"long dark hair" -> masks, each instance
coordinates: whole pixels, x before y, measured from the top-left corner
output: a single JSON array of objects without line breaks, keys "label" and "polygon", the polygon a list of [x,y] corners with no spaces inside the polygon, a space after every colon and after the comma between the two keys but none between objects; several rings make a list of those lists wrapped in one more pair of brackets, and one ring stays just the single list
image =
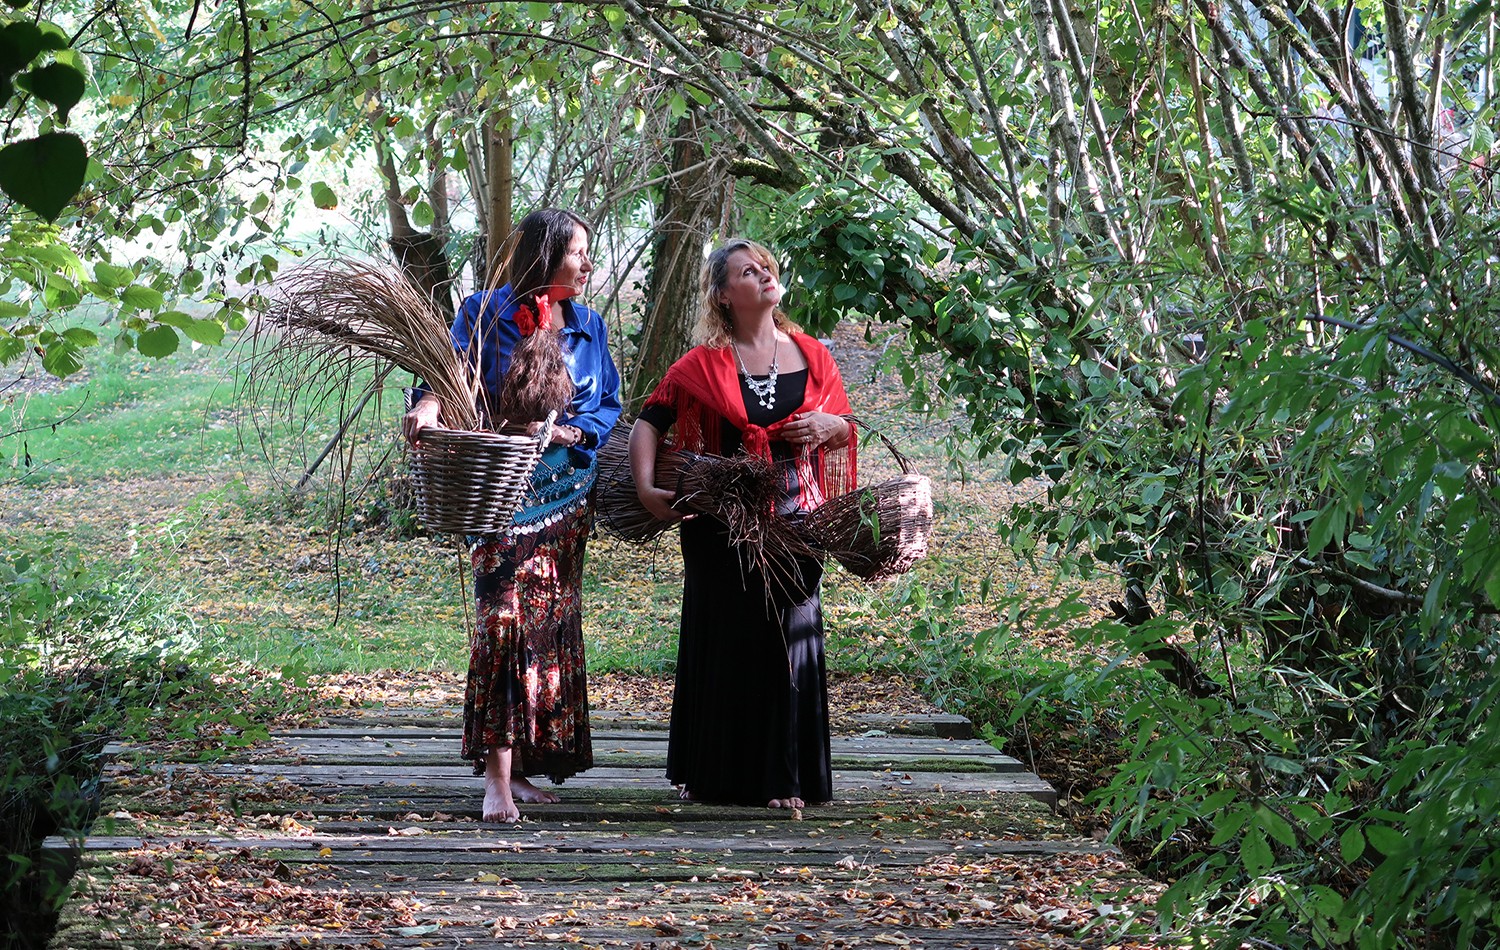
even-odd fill
[{"label": "long dark hair", "polygon": [[586,220],[574,212],[553,208],[542,208],[529,213],[516,227],[517,242],[505,266],[505,275],[515,299],[527,297],[548,286],[551,277],[562,264],[577,229],[581,227],[591,235],[593,230]]},{"label": "long dark hair", "polygon": [[502,386],[497,407],[499,417],[514,424],[544,419],[549,412],[564,412],[574,396],[574,386],[557,337],[548,324],[550,313],[541,311],[536,293],[549,287],[552,276],[562,264],[578,228],[591,233],[590,225],[580,216],[564,209],[546,208],[531,212],[517,226],[517,243],[505,267],[513,301],[536,312],[539,328],[516,345]]}]

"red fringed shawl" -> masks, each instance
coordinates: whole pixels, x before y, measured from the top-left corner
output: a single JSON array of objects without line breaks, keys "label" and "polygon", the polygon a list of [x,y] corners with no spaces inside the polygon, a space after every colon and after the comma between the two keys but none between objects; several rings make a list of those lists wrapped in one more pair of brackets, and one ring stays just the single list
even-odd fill
[{"label": "red fringed shawl", "polygon": [[[792,336],[808,362],[808,376],[803,402],[787,420],[765,427],[750,424],[747,416],[735,358],[729,347],[713,349],[698,345],[672,365],[645,405],[662,405],[675,410],[678,447],[693,452],[721,454],[721,420],[726,420],[741,432],[745,452],[771,461],[770,441],[780,440],[780,429],[798,413],[817,411],[848,417],[852,412],[837,366],[828,350],[811,336],[795,332]],[[812,511],[828,498],[856,489],[858,438],[852,423],[848,447],[830,451],[803,445],[795,461],[799,490],[799,508]]]}]

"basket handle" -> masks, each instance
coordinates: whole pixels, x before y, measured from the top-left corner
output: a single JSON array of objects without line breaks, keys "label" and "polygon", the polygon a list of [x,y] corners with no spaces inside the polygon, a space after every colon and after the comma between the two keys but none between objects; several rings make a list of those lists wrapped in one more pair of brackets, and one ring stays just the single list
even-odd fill
[{"label": "basket handle", "polygon": [[872,433],[878,437],[893,457],[903,474],[912,474],[912,464],[909,458],[897,448],[896,444],[881,430],[851,413],[841,417],[859,429]]},{"label": "basket handle", "polygon": [[538,448],[539,453],[545,452],[550,444],[556,418],[558,414],[556,410],[552,410],[548,415],[537,432]]}]

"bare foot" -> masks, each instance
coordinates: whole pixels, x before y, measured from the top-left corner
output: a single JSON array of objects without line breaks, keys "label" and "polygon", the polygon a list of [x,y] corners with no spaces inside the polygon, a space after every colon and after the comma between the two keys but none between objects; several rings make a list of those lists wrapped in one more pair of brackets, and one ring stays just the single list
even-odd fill
[{"label": "bare foot", "polygon": [[512,784],[509,775],[511,751],[509,747],[491,750],[485,756],[485,793],[481,820],[491,823],[512,823],[520,821],[520,814],[512,795]]},{"label": "bare foot", "polygon": [[680,787],[678,792],[680,800],[687,801],[694,801],[695,799],[686,785]]},{"label": "bare foot", "polygon": [[529,804],[553,804],[560,802],[560,797],[554,793],[537,787],[524,777],[511,777],[510,784],[512,795],[521,802]]},{"label": "bare foot", "polygon": [[769,801],[767,807],[775,809],[801,809],[805,806],[803,800],[797,797],[791,797],[783,799],[773,799]]},{"label": "bare foot", "polygon": [[521,816],[512,796],[510,788],[505,784],[490,783],[487,777],[482,817],[484,822],[497,823],[514,823],[519,821]]}]

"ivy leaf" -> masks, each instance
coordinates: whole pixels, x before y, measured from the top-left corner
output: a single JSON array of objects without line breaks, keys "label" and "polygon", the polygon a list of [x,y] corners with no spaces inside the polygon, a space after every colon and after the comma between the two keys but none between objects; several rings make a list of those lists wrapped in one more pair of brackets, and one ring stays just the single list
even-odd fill
[{"label": "ivy leaf", "polygon": [[134,273],[130,268],[111,264],[106,262],[99,262],[94,265],[94,272],[95,280],[106,288],[115,289],[128,286],[134,278]]},{"label": "ivy leaf", "polygon": [[155,318],[158,323],[174,327],[180,329],[184,329],[192,324],[195,318],[185,312],[173,310],[160,313]]},{"label": "ivy leaf", "polygon": [[46,43],[41,30],[34,24],[27,22],[15,22],[0,29],[0,76],[7,79],[30,64],[45,47]]},{"label": "ivy leaf", "polygon": [[149,287],[138,285],[132,285],[122,292],[121,299],[127,305],[135,309],[148,310],[154,310],[162,305],[164,301],[164,297],[162,293]]},{"label": "ivy leaf", "polygon": [[1163,499],[1165,492],[1165,483],[1161,481],[1152,481],[1147,483],[1142,493],[1142,505],[1149,508],[1154,507]]},{"label": "ivy leaf", "polygon": [[1291,826],[1279,815],[1267,808],[1258,808],[1257,812],[1261,825],[1270,836],[1280,843],[1289,847],[1295,847],[1296,843],[1295,833]]},{"label": "ivy leaf", "polygon": [[1493,0],[1477,0],[1462,11],[1452,28],[1455,39],[1475,27],[1479,20],[1491,12],[1494,8]]},{"label": "ivy leaf", "polygon": [[86,148],[80,138],[70,133],[52,132],[34,138],[15,142],[0,150],[0,188],[6,195],[50,222],[55,220],[82,186],[88,160]]},{"label": "ivy leaf", "polygon": [[5,365],[27,352],[27,344],[23,339],[0,328],[0,365]]},{"label": "ivy leaf", "polygon": [[83,327],[71,327],[62,331],[61,337],[79,347],[98,345],[98,336],[92,331]]},{"label": "ivy leaf", "polygon": [[214,320],[194,320],[187,326],[183,328],[183,333],[192,341],[206,345],[217,345],[221,343],[225,335],[225,328]]},{"label": "ivy leaf", "polygon": [[1365,849],[1365,840],[1361,830],[1357,825],[1346,830],[1340,837],[1340,849],[1344,862],[1351,864],[1359,859]]},{"label": "ivy leaf", "polygon": [[179,339],[175,330],[169,326],[158,325],[141,333],[137,340],[137,348],[142,355],[155,358],[162,358],[175,352],[179,346]]},{"label": "ivy leaf", "polygon": [[69,111],[79,102],[85,92],[85,80],[83,74],[73,66],[59,62],[55,62],[30,71],[21,77],[18,85],[28,90],[34,95],[50,103],[56,108],[62,122],[66,123]]},{"label": "ivy leaf", "polygon": [[1364,830],[1371,846],[1381,853],[1389,857],[1404,854],[1408,847],[1405,836],[1397,829],[1384,825],[1370,825]]},{"label": "ivy leaf", "polygon": [[1500,561],[1497,561],[1493,566],[1485,583],[1485,590],[1486,594],[1492,606],[1500,606]]},{"label": "ivy leaf", "polygon": [[1271,866],[1273,858],[1271,849],[1262,830],[1258,827],[1252,827],[1241,841],[1241,859],[1246,870],[1252,874],[1258,874]]}]

